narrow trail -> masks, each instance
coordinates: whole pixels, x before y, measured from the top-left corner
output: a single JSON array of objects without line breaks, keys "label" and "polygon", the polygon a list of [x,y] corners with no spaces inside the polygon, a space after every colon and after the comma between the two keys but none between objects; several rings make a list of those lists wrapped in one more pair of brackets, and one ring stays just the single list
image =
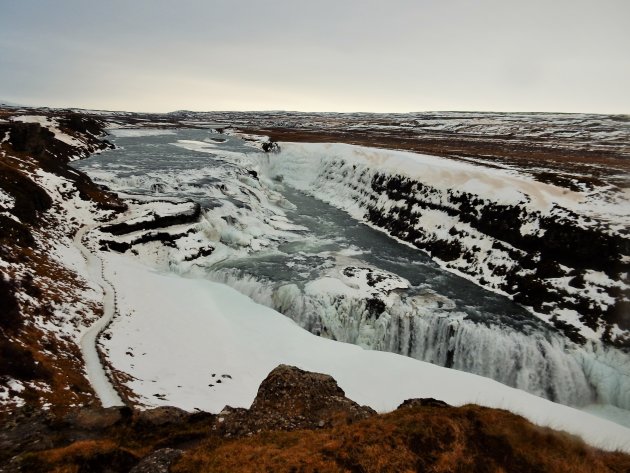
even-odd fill
[{"label": "narrow trail", "polygon": [[104,295],[103,300],[103,316],[92,324],[83,334],[80,341],[80,346],[83,357],[88,378],[103,407],[121,406],[125,404],[111,382],[101,362],[97,347],[97,338],[114,317],[116,311],[115,302],[115,293],[113,287],[105,277],[102,259],[83,245],[82,239],[85,234],[99,225],[89,225],[81,228],[74,237],[74,244],[81,252],[86,261],[89,273],[93,280],[102,287]]}]

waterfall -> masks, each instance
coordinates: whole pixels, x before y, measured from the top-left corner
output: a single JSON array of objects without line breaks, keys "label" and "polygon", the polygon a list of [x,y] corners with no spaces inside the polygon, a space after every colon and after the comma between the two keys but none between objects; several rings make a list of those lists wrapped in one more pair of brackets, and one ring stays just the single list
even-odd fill
[{"label": "waterfall", "polygon": [[318,335],[344,342],[356,344],[365,348],[392,352],[435,364],[488,377],[505,384],[560,403],[579,407],[597,402],[609,404],[630,410],[630,376],[624,354],[595,344],[580,346],[553,332],[522,333],[507,326],[487,325],[466,319],[465,314],[443,312],[438,309],[421,305],[413,298],[394,295],[387,303],[386,310],[379,314],[370,309],[366,300],[312,290],[314,284],[277,284],[234,269],[226,269],[208,272],[209,279],[232,286],[257,302],[269,306],[291,318],[302,327]]}]

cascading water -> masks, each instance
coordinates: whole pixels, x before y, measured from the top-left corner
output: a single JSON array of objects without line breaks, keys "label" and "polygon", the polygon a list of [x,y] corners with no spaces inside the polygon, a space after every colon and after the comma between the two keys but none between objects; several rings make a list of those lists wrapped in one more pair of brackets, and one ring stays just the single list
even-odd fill
[{"label": "cascading water", "polygon": [[356,298],[313,290],[307,283],[304,288],[294,284],[279,284],[234,270],[225,269],[208,272],[208,278],[235,288],[260,303],[271,307],[288,316],[305,329],[322,336],[344,342],[357,344],[365,348],[394,352],[439,365],[477,374],[567,405],[582,406],[597,402],[630,407],[630,378],[619,371],[623,368],[624,358],[622,354],[589,345],[581,347],[550,331],[541,330],[523,333],[507,326],[487,325],[467,320],[464,313],[455,314],[439,310],[438,304],[417,298],[394,297],[384,312],[377,314],[371,310],[365,298]]}]

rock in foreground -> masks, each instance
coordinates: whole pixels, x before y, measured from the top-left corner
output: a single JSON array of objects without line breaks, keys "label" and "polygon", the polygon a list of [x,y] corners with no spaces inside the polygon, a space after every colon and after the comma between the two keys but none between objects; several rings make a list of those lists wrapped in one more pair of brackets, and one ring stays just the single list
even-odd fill
[{"label": "rock in foreground", "polygon": [[241,436],[263,431],[280,430],[317,429],[341,423],[349,423],[370,417],[377,413],[371,408],[359,405],[346,397],[344,392],[332,377],[324,374],[307,372],[293,366],[281,365],[272,371],[262,383],[250,409],[235,409],[227,407],[217,419],[217,430],[227,437],[234,435]]},{"label": "rock in foreground", "polygon": [[[456,408],[436,399],[413,399],[405,401],[396,411],[381,415],[346,398],[344,392],[330,376],[309,372],[281,364],[263,382],[250,409],[226,409],[218,416],[205,413],[187,413],[178,409],[164,407],[142,412],[124,408],[81,410],[61,418],[50,415],[13,415],[0,431],[3,448],[0,458],[0,471],[25,471],[32,472],[65,471],[98,473],[155,472],[187,473],[200,471],[277,472],[397,472],[428,471],[593,472],[630,472],[630,455],[604,452],[589,446],[576,437],[532,424],[523,418],[505,411],[471,405]],[[22,434],[31,427],[38,430],[39,444],[26,440]]]}]

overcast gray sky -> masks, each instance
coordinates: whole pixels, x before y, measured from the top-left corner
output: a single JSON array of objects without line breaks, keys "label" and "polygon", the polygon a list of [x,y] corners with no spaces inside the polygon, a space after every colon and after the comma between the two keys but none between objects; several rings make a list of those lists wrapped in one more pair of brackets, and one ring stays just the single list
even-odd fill
[{"label": "overcast gray sky", "polygon": [[360,0],[249,0],[245,1],[193,0],[0,0],[0,99],[32,105],[67,106],[137,111],[208,110],[398,111],[453,110],[536,111],[630,113],[630,0]]}]

